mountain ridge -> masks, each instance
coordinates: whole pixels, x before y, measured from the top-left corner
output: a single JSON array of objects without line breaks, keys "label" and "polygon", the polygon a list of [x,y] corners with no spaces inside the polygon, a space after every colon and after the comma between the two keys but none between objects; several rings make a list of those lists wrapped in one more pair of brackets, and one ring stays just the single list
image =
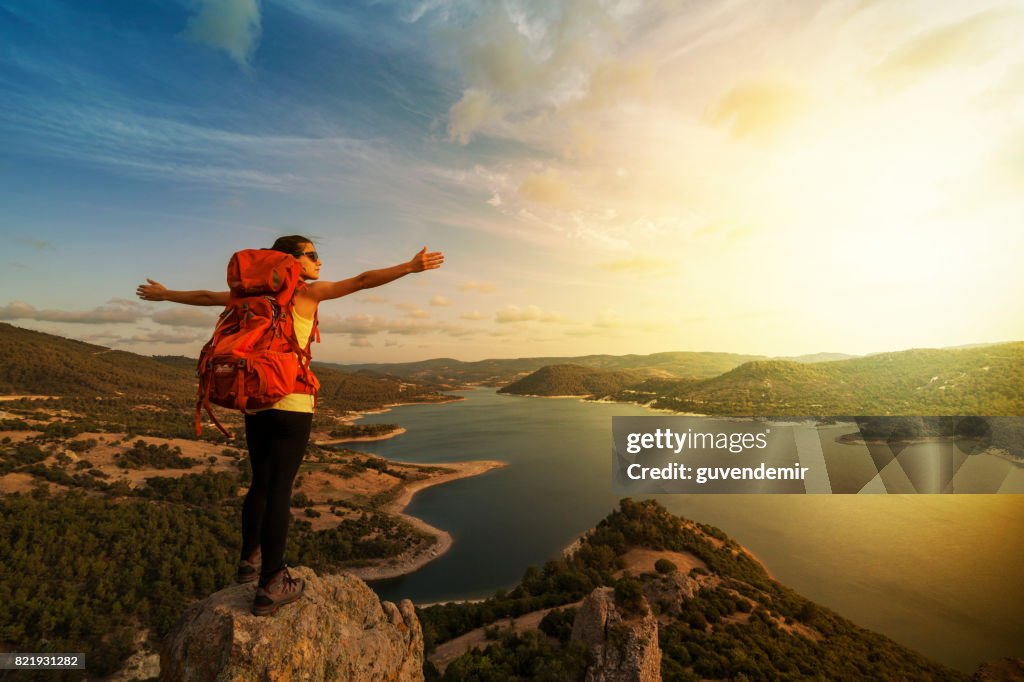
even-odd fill
[{"label": "mountain ridge", "polygon": [[[543,368],[502,388],[499,392],[523,395],[569,395],[649,405],[653,408],[718,415],[803,415],[970,414],[996,416],[1024,415],[1024,341],[973,347],[950,349],[914,349],[819,363],[801,363],[778,359],[754,359],[713,377],[700,379],[647,378],[630,382],[597,369],[578,367],[570,380],[566,373]],[[618,382],[620,389],[606,390]]]}]

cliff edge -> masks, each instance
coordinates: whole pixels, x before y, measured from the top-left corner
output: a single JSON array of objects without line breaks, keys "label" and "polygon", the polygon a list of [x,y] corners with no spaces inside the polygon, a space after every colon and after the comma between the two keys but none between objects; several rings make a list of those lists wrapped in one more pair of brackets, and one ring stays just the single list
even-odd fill
[{"label": "cliff edge", "polygon": [[423,632],[411,602],[405,599],[398,605],[381,601],[361,580],[346,574],[318,576],[311,569],[301,567],[288,570],[306,581],[305,593],[299,601],[281,608],[274,616],[258,617],[251,614],[255,585],[233,585],[188,608],[165,639],[160,653],[161,681],[227,682],[260,680],[371,681],[423,681]]}]

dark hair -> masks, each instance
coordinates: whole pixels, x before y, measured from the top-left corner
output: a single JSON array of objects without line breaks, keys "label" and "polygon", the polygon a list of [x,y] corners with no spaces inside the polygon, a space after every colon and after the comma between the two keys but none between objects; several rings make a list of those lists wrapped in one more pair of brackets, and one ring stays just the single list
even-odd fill
[{"label": "dark hair", "polygon": [[290,235],[277,238],[271,248],[273,250],[293,255],[301,252],[304,244],[313,244],[312,240],[300,235]]}]

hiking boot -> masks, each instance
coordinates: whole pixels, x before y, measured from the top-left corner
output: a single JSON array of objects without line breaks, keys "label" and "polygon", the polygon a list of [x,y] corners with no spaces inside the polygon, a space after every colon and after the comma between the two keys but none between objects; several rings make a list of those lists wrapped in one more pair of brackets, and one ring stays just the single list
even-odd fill
[{"label": "hiking boot", "polygon": [[265,586],[258,587],[255,598],[252,613],[257,616],[274,614],[280,606],[299,600],[304,591],[304,579],[292,579],[286,567],[278,571]]},{"label": "hiking boot", "polygon": [[261,562],[261,552],[259,547],[254,554],[248,559],[244,559],[239,562],[236,577],[236,583],[249,583],[257,580],[260,574]]}]

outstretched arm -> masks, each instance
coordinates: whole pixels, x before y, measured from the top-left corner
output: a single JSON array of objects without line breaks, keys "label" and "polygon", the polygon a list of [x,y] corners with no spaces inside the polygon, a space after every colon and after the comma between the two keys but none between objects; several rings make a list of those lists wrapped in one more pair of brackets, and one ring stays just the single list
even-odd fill
[{"label": "outstretched arm", "polygon": [[386,284],[406,275],[432,269],[438,269],[443,263],[444,257],[441,252],[428,252],[425,247],[409,261],[387,268],[368,271],[349,279],[333,282],[315,282],[308,287],[309,295],[317,301],[329,300],[342,297],[360,290],[377,287]]},{"label": "outstretched arm", "polygon": [[148,284],[139,285],[136,293],[142,299],[150,301],[166,301],[199,306],[226,306],[229,299],[229,291],[220,292],[204,290],[186,291],[175,291],[169,290],[163,285],[151,279],[147,279]]}]

